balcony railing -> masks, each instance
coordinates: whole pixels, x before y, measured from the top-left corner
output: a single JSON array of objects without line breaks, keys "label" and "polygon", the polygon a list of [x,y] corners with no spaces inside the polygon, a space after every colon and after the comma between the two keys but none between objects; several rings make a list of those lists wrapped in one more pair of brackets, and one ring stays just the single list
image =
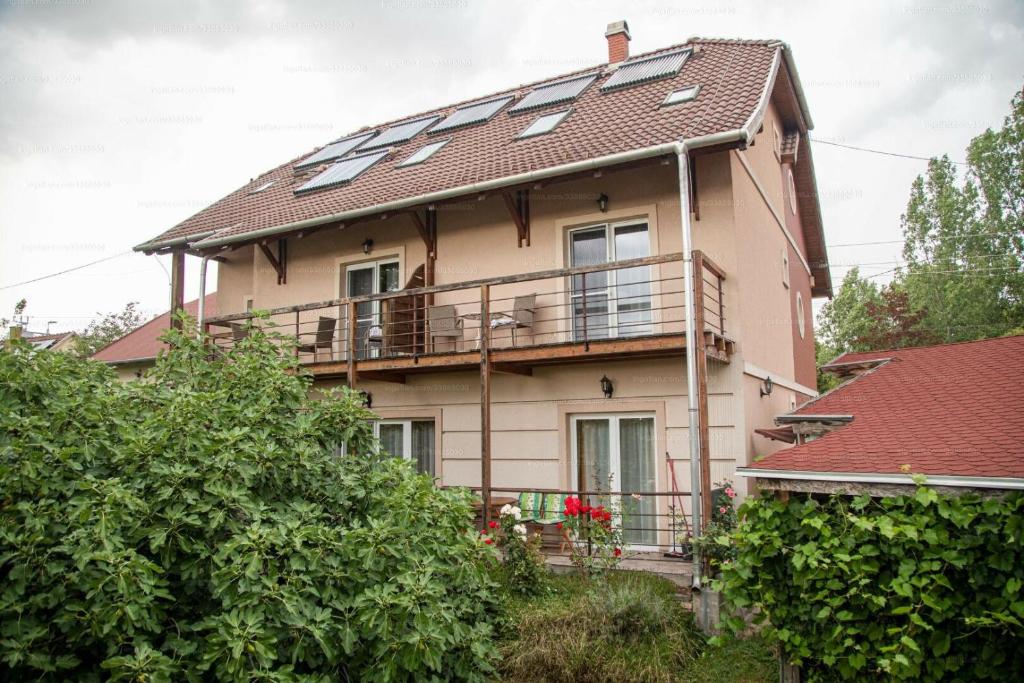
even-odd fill
[{"label": "balcony railing", "polygon": [[[484,335],[490,350],[537,348],[580,344],[587,350],[593,344],[685,334],[682,255],[677,253],[587,266],[573,267],[343,298],[272,309],[258,316],[252,312],[208,318],[204,326],[218,345],[229,346],[246,336],[248,324],[271,328],[297,342],[294,352],[302,363],[330,363],[478,353]],[[725,273],[700,252],[694,252],[695,293],[708,347],[726,348]],[[486,324],[489,334],[481,334]]]}]

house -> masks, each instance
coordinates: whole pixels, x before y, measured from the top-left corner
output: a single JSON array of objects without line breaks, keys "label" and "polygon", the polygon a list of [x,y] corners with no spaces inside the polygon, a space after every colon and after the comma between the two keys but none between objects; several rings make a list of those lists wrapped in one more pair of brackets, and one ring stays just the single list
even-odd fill
[{"label": "house", "polygon": [[[160,337],[171,327],[171,315],[169,310],[135,329],[95,352],[90,359],[105,362],[115,370],[119,378],[126,381],[140,378],[144,372],[153,366],[160,352],[167,349],[167,344],[161,341]],[[211,316],[217,313],[217,293],[210,293],[205,297],[205,309]],[[184,311],[194,319],[198,314],[198,299],[183,304]]]},{"label": "house", "polygon": [[914,488],[913,475],[925,475],[928,485],[948,489],[1024,490],[1024,335],[969,342],[841,355],[823,368],[848,380],[837,388],[776,419],[777,429],[765,430],[770,437],[797,444],[737,470],[740,475],[755,480],[759,488],[784,491],[868,493],[878,495],[901,493]]},{"label": "house", "polygon": [[476,487],[490,506],[526,490],[623,492],[627,541],[639,548],[671,548],[685,513],[708,512],[709,495],[691,506],[690,492],[704,490],[781,445],[755,435],[753,429],[816,395],[811,299],[832,294],[808,132],[812,125],[789,46],[777,40],[698,39],[632,56],[627,23],[615,22],[607,30],[608,62],[359,130],[296,156],[135,249],[172,255],[172,307],[180,307],[185,255],[217,260],[217,316],[204,310],[201,323],[220,344],[232,344],[256,308],[300,340],[295,352],[322,387],[346,384],[367,394],[384,447],[446,484]]},{"label": "house", "polygon": [[36,350],[49,350],[70,353],[75,351],[78,336],[76,332],[47,333],[35,333],[27,331],[23,331],[20,336],[22,340],[28,343]]}]

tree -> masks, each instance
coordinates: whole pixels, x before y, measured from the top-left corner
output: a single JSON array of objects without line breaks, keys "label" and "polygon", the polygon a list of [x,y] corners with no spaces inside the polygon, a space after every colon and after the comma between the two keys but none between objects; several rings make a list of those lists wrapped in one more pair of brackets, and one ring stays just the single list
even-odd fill
[{"label": "tree", "polygon": [[88,358],[97,351],[140,326],[144,321],[142,314],[137,310],[138,302],[129,302],[121,312],[104,314],[100,320],[90,323],[85,330],[80,333],[77,340],[76,353],[79,357]]},{"label": "tree", "polygon": [[926,345],[936,343],[938,338],[932,331],[923,328],[923,322],[927,317],[927,309],[912,310],[907,292],[900,288],[890,285],[881,290],[880,300],[867,301],[864,308],[868,318],[867,329],[863,336],[857,339],[857,345],[869,349],[887,349]]},{"label": "tree", "polygon": [[878,286],[869,279],[861,277],[858,268],[854,267],[846,273],[837,293],[832,300],[824,304],[819,314],[818,327],[823,353],[831,358],[845,352],[868,350],[860,340],[870,335],[871,321],[867,306],[881,302],[881,297]]},{"label": "tree", "polygon": [[[380,455],[361,395],[347,389],[326,391],[317,399],[286,341],[253,328],[234,348],[213,353],[207,339],[175,329],[164,336],[171,346],[145,382],[120,383],[104,364],[55,353],[36,353],[19,341],[0,353],[0,680],[158,681],[331,681],[492,680],[499,601],[493,580],[494,552],[473,528],[470,493],[440,489],[402,460]],[[344,443],[347,456],[334,453]]]}]

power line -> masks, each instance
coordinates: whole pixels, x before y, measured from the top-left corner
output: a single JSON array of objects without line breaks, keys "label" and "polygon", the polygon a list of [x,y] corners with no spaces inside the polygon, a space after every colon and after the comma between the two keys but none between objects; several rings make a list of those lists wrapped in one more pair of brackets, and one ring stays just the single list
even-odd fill
[{"label": "power line", "polygon": [[81,265],[21,282],[8,285],[0,286],[0,290],[4,290],[29,284],[52,278],[82,269],[94,265],[108,261],[129,254],[133,253],[131,249],[123,252]]},{"label": "power line", "polygon": [[[919,156],[861,147],[830,141],[823,140],[816,138],[810,138],[812,142],[838,147],[851,150],[888,156],[902,158],[925,161],[931,161],[933,158]],[[954,164],[968,166],[966,162],[950,160]]]}]

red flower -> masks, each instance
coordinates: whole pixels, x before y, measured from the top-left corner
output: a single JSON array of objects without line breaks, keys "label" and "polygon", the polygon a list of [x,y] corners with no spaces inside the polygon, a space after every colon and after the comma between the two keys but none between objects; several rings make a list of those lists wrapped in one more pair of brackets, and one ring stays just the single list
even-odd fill
[{"label": "red flower", "polygon": [[589,513],[592,509],[589,505],[584,505],[579,508],[579,512],[585,514]]},{"label": "red flower", "polygon": [[498,527],[498,523],[497,522],[492,520],[488,524],[489,528],[493,529]]},{"label": "red flower", "polygon": [[575,496],[570,496],[565,499],[565,507],[562,513],[567,516],[576,516],[581,512],[580,499]]},{"label": "red flower", "polygon": [[494,543],[493,539],[488,537],[484,540],[485,544],[490,545]]},{"label": "red flower", "polygon": [[557,522],[556,524],[556,528],[560,530],[563,529],[563,523],[561,522]]},{"label": "red flower", "polygon": [[621,549],[619,548],[615,548],[612,554],[616,557],[620,557],[622,553]]}]

